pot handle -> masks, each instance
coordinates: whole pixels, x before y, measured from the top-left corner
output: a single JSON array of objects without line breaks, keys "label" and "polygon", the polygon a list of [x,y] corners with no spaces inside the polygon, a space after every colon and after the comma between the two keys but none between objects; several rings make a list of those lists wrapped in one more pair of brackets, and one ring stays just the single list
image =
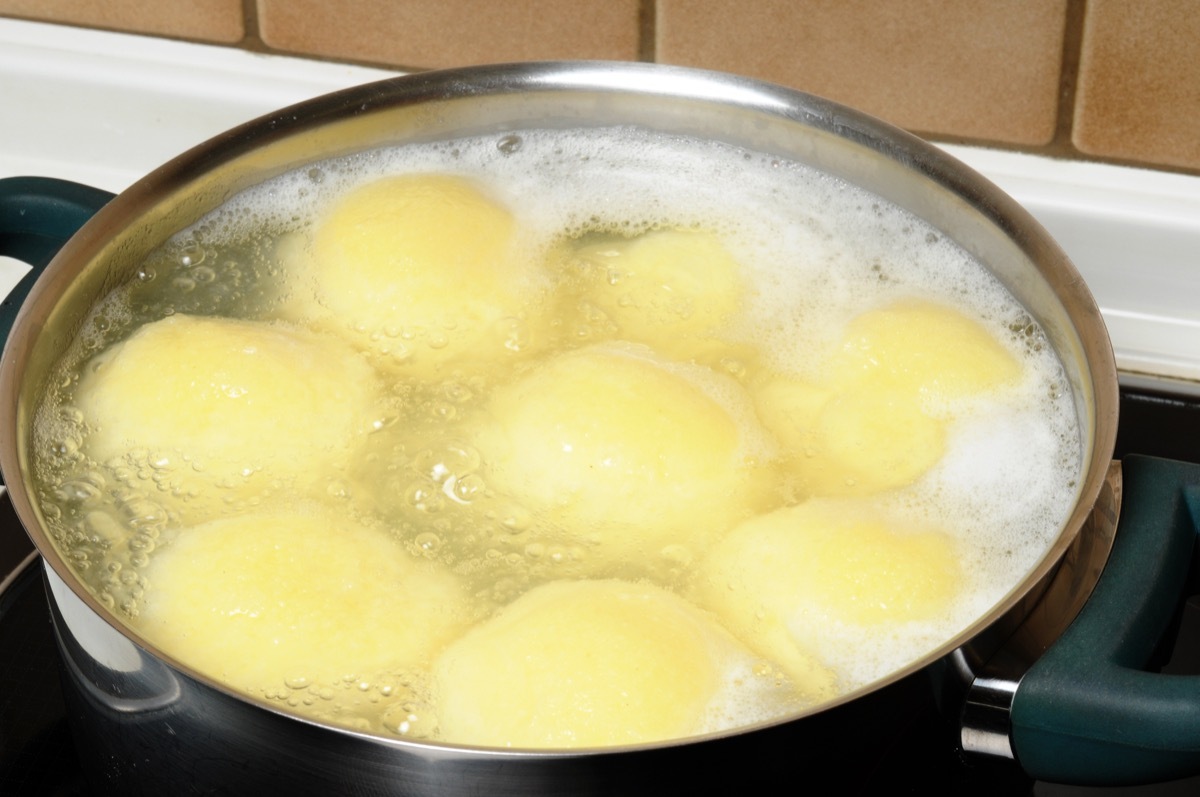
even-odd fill
[{"label": "pot handle", "polygon": [[1112,553],[1092,595],[1074,622],[1021,679],[1011,709],[1013,748],[1025,772],[1042,780],[1083,784],[1135,784],[1170,780],[1200,773],[1200,676],[1171,675],[1146,671],[1147,664],[1171,623],[1185,589],[1200,523],[1200,465],[1139,456],[1122,459],[1123,501]]},{"label": "pot handle", "polygon": [[18,310],[35,282],[55,254],[80,227],[114,196],[109,192],[60,179],[36,177],[13,177],[0,179],[0,255],[14,258],[30,265],[32,269],[0,303],[0,342],[7,340]]},{"label": "pot handle", "polygon": [[56,253],[77,230],[114,196],[109,192],[65,180],[36,177],[12,177],[0,179],[0,256],[7,256],[24,262],[32,268],[0,302],[0,345],[7,341],[19,309],[36,281]]}]

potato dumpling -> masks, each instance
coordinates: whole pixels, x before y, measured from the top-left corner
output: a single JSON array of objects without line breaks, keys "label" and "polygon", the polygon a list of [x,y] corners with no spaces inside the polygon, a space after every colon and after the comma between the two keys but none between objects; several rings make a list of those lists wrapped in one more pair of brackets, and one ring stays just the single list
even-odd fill
[{"label": "potato dumpling", "polygon": [[239,689],[262,690],[290,683],[330,683],[348,676],[368,678],[383,670],[428,663],[440,648],[462,631],[468,619],[466,593],[453,576],[424,560],[414,559],[384,533],[332,515],[292,511],[227,518],[188,528],[155,552],[145,572],[149,585],[137,624],[151,642],[196,669]]},{"label": "potato dumpling", "polygon": [[[489,486],[524,505],[534,515],[549,520],[568,541],[585,545],[589,560],[598,566],[615,562],[644,563],[660,555],[666,546],[699,546],[740,519],[754,500],[754,424],[752,410],[736,413],[694,382],[651,358],[644,349],[593,347],[570,352],[548,361],[495,393],[489,407],[494,423],[481,435],[479,448],[490,467]],[[724,388],[741,389],[703,369],[693,368]]]},{"label": "potato dumpling", "polygon": [[388,364],[424,376],[440,374],[453,362],[511,356],[528,348],[533,328],[526,315],[537,302],[540,286],[527,264],[532,261],[519,257],[519,230],[514,216],[467,178],[441,174],[412,174],[384,178],[358,187],[336,202],[314,231],[311,273],[317,306],[306,308],[314,323],[341,333]]},{"label": "potato dumpling", "polygon": [[1015,382],[1021,374],[1021,364],[978,322],[950,307],[925,300],[907,299],[862,314],[850,322],[845,331],[841,348],[833,358],[832,381],[843,385],[866,381],[873,384],[884,383],[938,400],[953,400],[979,394]]},{"label": "potato dumpling", "polygon": [[740,524],[713,547],[701,567],[697,583],[698,603],[718,613],[730,630],[745,640],[759,640],[759,652],[779,662],[797,680],[812,669],[811,653],[830,621],[862,627],[864,634],[912,621],[936,620],[950,611],[965,583],[955,542],[940,530],[908,527],[872,510],[837,501],[812,501],[778,510]]},{"label": "potato dumpling", "polygon": [[917,396],[884,383],[870,390],[849,388],[841,392],[792,378],[776,378],[754,389],[756,411],[766,427],[775,435],[785,452],[784,460],[801,496],[864,496],[912,484],[938,462],[945,453],[946,423],[925,413]]},{"label": "potato dumpling", "polygon": [[444,741],[474,745],[525,748],[591,747],[640,743],[697,734],[739,720],[728,712],[741,710],[743,722],[762,717],[765,695],[785,690],[774,675],[754,673],[754,657],[707,615],[674,594],[654,585],[615,580],[553,582],[533,589],[449,646],[434,664],[434,679],[441,707],[440,724]]},{"label": "potato dumpling", "polygon": [[740,311],[746,290],[742,269],[717,236],[708,231],[660,230],[630,238],[583,245],[573,253],[583,291],[577,301],[597,307],[612,325],[612,332],[616,338],[646,344],[658,351],[684,359],[713,359],[723,349],[714,334]]},{"label": "potato dumpling", "polygon": [[373,369],[343,341],[283,325],[221,318],[174,315],[146,325],[92,360],[84,369],[75,399],[89,429],[84,445],[89,455],[101,462],[117,461],[133,469],[152,470],[160,499],[168,496],[218,504],[249,500],[261,495],[274,481],[329,479],[329,464],[345,456],[374,420],[379,389]]}]

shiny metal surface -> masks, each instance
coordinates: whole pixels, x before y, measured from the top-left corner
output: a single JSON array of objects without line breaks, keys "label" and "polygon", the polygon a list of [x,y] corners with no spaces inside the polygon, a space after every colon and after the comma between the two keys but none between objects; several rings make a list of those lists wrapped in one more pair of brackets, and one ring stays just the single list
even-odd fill
[{"label": "shiny metal surface", "polygon": [[[797,749],[822,749],[829,730],[873,701],[910,688],[966,645],[969,659],[985,661],[1032,610],[1084,526],[1102,490],[1115,439],[1118,385],[1111,350],[1098,309],[1078,273],[1040,226],[1013,200],[958,162],[918,139],[860,113],[808,95],[738,77],[649,64],[571,63],[482,67],[413,75],[348,90],[280,111],[220,136],[158,169],[111,202],[65,246],[26,301],[0,364],[0,460],[17,512],[58,580],[58,626],[73,669],[80,722],[90,725],[98,760],[114,761],[134,749],[147,754],[138,774],[152,784],[159,773],[188,766],[197,784],[248,786],[248,772],[293,772],[296,792],[354,782],[369,792],[407,794],[525,793],[541,789],[580,794],[653,789],[638,772],[644,762],[673,777],[694,769],[699,782],[720,776],[711,752],[744,754],[764,768],[787,770],[796,764]],[[695,741],[599,752],[539,753],[474,749],[386,740],[323,727],[277,713],[275,708],[236,696],[154,649],[114,618],[81,586],[47,538],[40,513],[22,478],[30,461],[30,417],[51,366],[73,335],[84,308],[124,279],[148,251],[240,190],[315,160],[398,143],[539,128],[605,127],[630,124],[669,134],[715,139],[807,164],[872,191],[922,217],[987,264],[1042,325],[1063,361],[1085,435],[1085,471],[1073,513],[1037,567],[1015,577],[1008,595],[970,627],[924,658],[875,685],[782,724]],[[786,741],[777,759],[769,756],[773,735]],[[128,791],[138,780],[114,775],[110,780]],[[110,666],[117,647],[128,668]],[[221,774],[209,770],[218,758],[229,766]]]},{"label": "shiny metal surface", "polygon": [[1100,494],[1085,525],[1061,560],[1056,573],[1010,637],[983,661],[979,660],[985,639],[996,634],[1005,624],[1001,624],[952,654],[956,675],[966,686],[961,722],[960,745],[965,752],[1015,759],[1010,738],[1010,707],[1022,676],[1074,619],[1090,595],[1113,547],[1122,496],[1121,463],[1114,460],[1110,465]]}]

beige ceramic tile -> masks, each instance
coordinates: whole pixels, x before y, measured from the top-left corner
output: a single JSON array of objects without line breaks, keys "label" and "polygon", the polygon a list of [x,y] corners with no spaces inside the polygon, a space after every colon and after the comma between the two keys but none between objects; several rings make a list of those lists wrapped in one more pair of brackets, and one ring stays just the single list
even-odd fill
[{"label": "beige ceramic tile", "polygon": [[1086,12],[1072,140],[1080,150],[1092,154],[1200,170],[1200,4],[1194,0],[1089,0]]},{"label": "beige ceramic tile", "polygon": [[859,108],[904,127],[927,133],[1030,145],[1050,143],[1056,124],[1067,0],[755,0],[657,0],[656,56],[659,61],[708,67],[762,78],[795,87]]},{"label": "beige ceramic tile", "polygon": [[639,0],[382,0],[348,0],[332,3],[321,0],[257,0],[261,36],[268,46],[290,52],[411,67],[441,67],[494,62],[551,59],[636,59],[639,45]]},{"label": "beige ceramic tile", "polygon": [[161,2],[153,0],[7,0],[0,0],[0,14],[25,18],[85,26],[223,43],[239,42],[245,36],[243,0],[189,0],[185,2]]}]

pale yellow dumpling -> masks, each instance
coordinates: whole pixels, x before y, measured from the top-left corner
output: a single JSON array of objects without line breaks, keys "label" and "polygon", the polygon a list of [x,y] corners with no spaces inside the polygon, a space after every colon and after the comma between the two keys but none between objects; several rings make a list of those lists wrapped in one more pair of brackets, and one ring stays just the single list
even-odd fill
[{"label": "pale yellow dumpling", "polygon": [[845,331],[842,346],[833,359],[831,380],[841,386],[860,382],[883,383],[927,397],[951,400],[981,393],[1014,383],[1022,373],[1020,363],[978,322],[951,307],[923,300],[908,299],[868,312],[850,321]]},{"label": "pale yellow dumpling", "polygon": [[205,509],[259,497],[279,482],[308,482],[332,478],[330,468],[348,455],[376,417],[379,388],[374,371],[358,353],[338,339],[283,325],[222,318],[174,315],[144,326],[94,359],[84,369],[75,400],[89,430],[83,445],[93,459],[129,469],[153,471],[158,499],[186,499]]},{"label": "pale yellow dumpling", "polygon": [[537,329],[529,317],[543,289],[528,257],[520,254],[519,228],[512,214],[469,179],[445,174],[414,174],[383,178],[354,189],[334,205],[315,230],[312,245],[311,283],[316,303],[298,311],[318,325],[343,334],[388,365],[425,376],[441,374],[453,364],[465,360],[508,359],[529,349]]},{"label": "pale yellow dumpling", "polygon": [[811,651],[818,647],[826,626],[833,622],[892,631],[896,625],[912,621],[936,620],[948,614],[964,585],[962,569],[953,539],[938,530],[912,527],[892,521],[880,513],[843,502],[813,501],[802,505],[781,509],[741,524],[711,549],[696,583],[699,602],[721,616],[731,631],[748,640],[757,640],[759,652],[777,661],[798,680],[813,669]]},{"label": "pale yellow dumpling", "polygon": [[824,496],[864,496],[912,484],[937,463],[946,451],[946,422],[925,412],[917,396],[884,382],[866,390],[856,384],[839,391],[791,378],[777,378],[753,389],[755,405],[760,418],[782,445],[783,459],[801,497]]},{"label": "pale yellow dumpling", "polygon": [[753,674],[753,656],[707,615],[672,593],[652,585],[615,580],[553,582],[532,590],[453,644],[438,659],[434,668],[443,740],[474,745],[525,748],[564,748],[634,744],[690,735],[762,717],[765,695],[782,691],[775,677]]},{"label": "pale yellow dumpling", "polygon": [[145,573],[149,585],[137,625],[152,643],[194,668],[239,689],[261,690],[293,683],[329,684],[350,676],[368,680],[385,670],[424,665],[465,627],[468,619],[466,592],[452,575],[427,561],[415,559],[385,533],[333,515],[284,512],[223,519],[187,529],[155,552]]},{"label": "pale yellow dumpling", "polygon": [[[548,533],[583,545],[596,567],[624,561],[636,565],[662,555],[667,545],[696,549],[744,516],[756,497],[752,410],[737,416],[702,387],[639,350],[597,347],[575,351],[552,359],[495,394],[489,406],[493,423],[480,437],[479,448],[490,469],[488,486],[522,504],[537,517],[549,520],[556,529]],[[714,387],[741,389],[706,372]]]},{"label": "pale yellow dumpling", "polygon": [[647,344],[659,351],[681,358],[703,357],[719,348],[715,333],[740,311],[746,289],[741,267],[715,234],[706,231],[660,230],[632,238],[589,244],[573,252],[583,289],[581,301],[592,304],[606,315],[617,338]]}]

